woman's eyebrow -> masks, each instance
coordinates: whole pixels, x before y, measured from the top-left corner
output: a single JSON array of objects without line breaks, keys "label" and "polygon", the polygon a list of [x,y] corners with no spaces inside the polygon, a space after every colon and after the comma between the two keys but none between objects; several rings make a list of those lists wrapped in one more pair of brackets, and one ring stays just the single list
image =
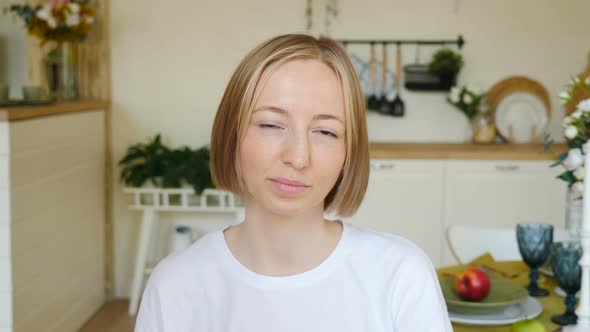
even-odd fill
[{"label": "woman's eyebrow", "polygon": [[[287,115],[288,111],[282,108],[275,106],[262,106],[255,109],[254,112],[263,111],[269,111],[274,112],[280,114]],[[318,114],[313,117],[313,120],[335,120],[344,124],[344,121],[338,117],[334,115],[330,114]]]}]

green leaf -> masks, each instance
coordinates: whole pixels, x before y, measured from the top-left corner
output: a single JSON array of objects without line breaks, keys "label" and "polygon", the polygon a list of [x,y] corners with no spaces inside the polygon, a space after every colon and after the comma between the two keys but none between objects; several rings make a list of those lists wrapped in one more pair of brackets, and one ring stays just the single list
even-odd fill
[{"label": "green leaf", "polygon": [[121,180],[127,185],[139,187],[143,185],[148,181],[157,187],[174,188],[180,187],[186,184],[192,186],[196,193],[200,194],[204,189],[213,187],[209,166],[210,150],[207,146],[194,150],[187,146],[176,149],[171,149],[162,143],[160,133],[146,143],[138,143],[129,147],[125,155],[118,163],[121,168]]},{"label": "green leaf", "polygon": [[572,171],[566,171],[558,176],[558,178],[563,180],[569,183],[571,183],[575,182],[575,178]]}]

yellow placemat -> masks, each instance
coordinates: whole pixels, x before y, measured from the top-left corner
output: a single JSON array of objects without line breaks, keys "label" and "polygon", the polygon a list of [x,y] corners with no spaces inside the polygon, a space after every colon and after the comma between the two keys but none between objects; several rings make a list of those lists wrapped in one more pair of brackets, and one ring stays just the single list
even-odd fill
[{"label": "yellow placemat", "polygon": [[[499,278],[524,286],[528,285],[528,275],[530,270],[524,262],[520,261],[502,261],[496,262],[490,254],[484,254],[467,264],[444,267],[437,269],[438,276],[449,275],[456,275],[469,266],[477,266],[486,270],[491,274]],[[556,283],[552,278],[541,275],[539,281],[540,287],[550,290],[550,296],[537,298],[543,306],[543,313],[537,319],[543,323],[548,331],[553,331],[560,326],[551,322],[551,316],[565,312],[564,298],[557,295],[554,291]],[[453,323],[453,328],[455,332],[474,332],[478,331],[495,332],[509,332],[512,325],[492,326],[472,326]]]}]

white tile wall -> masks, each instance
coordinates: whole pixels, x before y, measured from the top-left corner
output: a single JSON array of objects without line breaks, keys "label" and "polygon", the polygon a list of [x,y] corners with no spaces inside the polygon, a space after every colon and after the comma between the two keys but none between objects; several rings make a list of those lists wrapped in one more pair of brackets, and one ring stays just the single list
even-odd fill
[{"label": "white tile wall", "polygon": [[0,188],[0,224],[5,223],[5,224],[9,223],[10,218],[9,199],[9,192],[8,188]]},{"label": "white tile wall", "polygon": [[[10,215],[10,211],[9,190],[6,188],[0,188],[0,258],[5,257],[11,257],[11,234]],[[4,271],[0,268],[0,274]]]},{"label": "white tile wall", "polygon": [[9,182],[8,183],[9,177],[8,178],[9,173],[8,170],[9,164],[9,160],[8,155],[6,155],[0,154],[0,189],[4,189],[8,188]]},{"label": "white tile wall", "polygon": [[4,154],[8,154],[9,150],[9,122],[3,121],[0,120],[0,155]]},{"label": "white tile wall", "polygon": [[12,307],[11,303],[12,299],[12,294],[9,290],[8,292],[0,292],[0,328],[10,328],[12,325]]},{"label": "white tile wall", "polygon": [[[10,259],[12,250],[11,245],[11,225],[7,222],[0,222],[0,259],[5,258]],[[4,269],[0,269],[0,275],[4,273]],[[1,284],[0,289],[1,291]]]},{"label": "white tile wall", "polygon": [[9,152],[9,123],[0,120],[0,332],[12,332],[13,315],[12,314],[12,285],[11,280],[12,274],[11,263],[10,220],[9,197],[9,169],[8,171],[9,160],[8,156]]},{"label": "white tile wall", "polygon": [[11,282],[11,268],[10,264],[11,262],[9,257],[1,257],[0,255],[0,271],[2,271],[0,274],[0,292],[6,292],[11,291],[12,287]]}]

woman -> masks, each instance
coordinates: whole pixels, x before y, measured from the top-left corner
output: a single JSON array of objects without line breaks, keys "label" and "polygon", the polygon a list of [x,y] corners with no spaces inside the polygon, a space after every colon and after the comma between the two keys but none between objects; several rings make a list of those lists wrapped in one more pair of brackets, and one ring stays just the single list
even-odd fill
[{"label": "woman", "polygon": [[427,256],[412,243],[397,236],[367,230],[336,220],[324,219],[325,212],[345,216],[353,215],[361,203],[368,183],[369,165],[364,100],[356,74],[345,52],[333,40],[293,34],[275,37],[258,46],[243,59],[231,78],[217,112],[211,136],[211,170],[216,186],[242,196],[245,206],[245,219],[242,223],[204,236],[187,249],[166,258],[156,267],[147,284],[136,323],[136,331],[241,331],[245,332],[308,331],[418,331],[423,332],[452,331],[435,272]]}]

